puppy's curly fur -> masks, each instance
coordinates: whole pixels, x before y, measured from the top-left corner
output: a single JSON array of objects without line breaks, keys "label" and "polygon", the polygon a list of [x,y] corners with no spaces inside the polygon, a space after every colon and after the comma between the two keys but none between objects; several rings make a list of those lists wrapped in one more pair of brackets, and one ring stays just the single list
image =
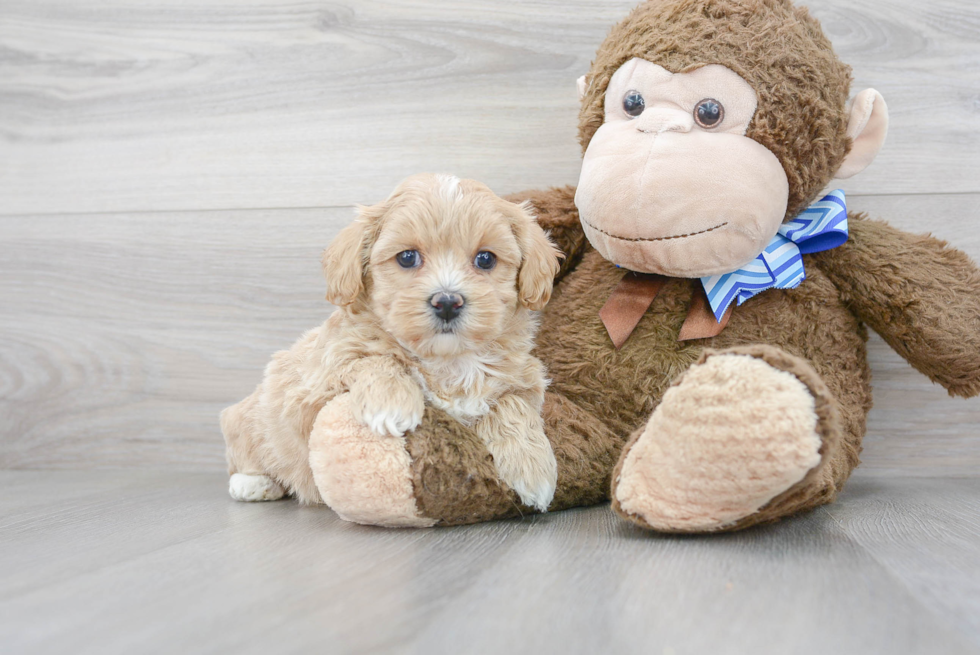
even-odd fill
[{"label": "puppy's curly fur", "polygon": [[[553,498],[557,475],[556,459],[544,434],[541,413],[546,382],[543,364],[531,354],[537,322],[533,312],[548,303],[561,254],[538,225],[527,207],[502,200],[480,183],[448,176],[418,175],[405,180],[385,202],[360,209],[357,220],[341,232],[322,257],[330,301],[339,307],[321,327],[309,331],[289,350],[275,354],[254,394],[222,412],[221,423],[227,447],[232,496],[240,500],[269,500],[290,493],[306,504],[322,502],[309,465],[308,440],[319,410],[341,393],[349,393],[354,415],[375,432],[397,440],[420,423],[426,402],[445,411],[461,422],[473,425],[488,447],[501,479],[513,488],[526,504],[545,511]],[[448,320],[438,315],[437,298],[446,295],[459,299],[458,315]],[[494,266],[478,266],[475,260],[479,252],[493,253]]]}]

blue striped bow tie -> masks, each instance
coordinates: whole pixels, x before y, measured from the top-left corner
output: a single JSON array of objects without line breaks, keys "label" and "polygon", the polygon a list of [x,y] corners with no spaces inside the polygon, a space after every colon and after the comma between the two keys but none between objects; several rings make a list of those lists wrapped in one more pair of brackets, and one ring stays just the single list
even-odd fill
[{"label": "blue striped bow tie", "polygon": [[701,280],[716,320],[720,322],[730,304],[737,299],[739,305],[761,292],[771,288],[788,289],[797,287],[806,277],[801,255],[831,249],[843,244],[848,238],[847,214],[844,192],[838,188],[781,226],[777,233],[758,257],[744,267],[727,274],[703,277]]}]

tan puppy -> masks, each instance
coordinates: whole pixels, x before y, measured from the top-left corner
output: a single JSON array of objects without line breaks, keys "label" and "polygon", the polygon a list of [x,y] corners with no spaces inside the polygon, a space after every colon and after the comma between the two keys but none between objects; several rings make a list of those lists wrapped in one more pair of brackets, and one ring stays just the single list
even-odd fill
[{"label": "tan puppy", "polygon": [[258,389],[249,397],[222,412],[221,423],[227,446],[231,496],[239,500],[275,500],[289,492],[305,503],[322,502],[309,466],[308,439],[317,414],[336,395],[348,392],[356,415],[374,432],[397,439],[420,423],[426,402],[473,426],[492,455],[500,478],[518,493],[523,502],[544,512],[552,502],[558,468],[540,416],[547,382],[543,364],[531,354],[537,323],[533,313],[549,301],[560,255],[525,206],[506,202],[478,182],[448,176],[418,175],[405,180],[384,203],[360,208],[357,220],[340,233],[322,257],[330,301],[339,307],[322,326],[306,333],[290,350],[275,354]]}]

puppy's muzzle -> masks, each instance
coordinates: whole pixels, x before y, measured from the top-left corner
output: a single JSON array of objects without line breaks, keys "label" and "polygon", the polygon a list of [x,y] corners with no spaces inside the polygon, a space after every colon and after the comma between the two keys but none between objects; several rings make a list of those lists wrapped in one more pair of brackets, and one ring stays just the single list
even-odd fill
[{"label": "puppy's muzzle", "polygon": [[436,293],[430,299],[430,303],[436,316],[447,323],[452,321],[459,316],[465,303],[465,299],[461,294],[453,293]]}]

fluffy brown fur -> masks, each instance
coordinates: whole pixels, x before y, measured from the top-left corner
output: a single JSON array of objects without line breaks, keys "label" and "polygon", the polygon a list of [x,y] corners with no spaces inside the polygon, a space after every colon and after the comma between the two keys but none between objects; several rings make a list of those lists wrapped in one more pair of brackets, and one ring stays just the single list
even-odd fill
[{"label": "fluffy brown fur", "polygon": [[[732,530],[794,513],[818,497],[824,502],[829,502],[844,481],[834,482],[834,463],[837,458],[836,476],[858,464],[856,448],[839,448],[841,439],[838,403],[823,380],[806,361],[773,347],[765,345],[748,346],[737,346],[721,350],[706,348],[696,364],[701,364],[714,355],[747,355],[762,360],[777,370],[790,373],[803,383],[813,398],[820,441],[820,464],[812,468],[801,480],[769,502],[761,512],[728,525],[723,529]],[[614,496],[613,509],[619,514],[644,527],[651,527],[643,517],[625,511]],[[624,449],[629,450],[641,435],[643,429],[637,429]],[[685,532],[690,530],[657,526],[659,532]],[[675,379],[671,386],[676,386],[684,380],[689,370]],[[618,479],[623,463],[621,458],[612,477]],[[848,460],[841,466],[840,458]]]},{"label": "fluffy brown fur", "polygon": [[[850,215],[850,240],[831,251],[804,256],[807,278],[796,290],[767,290],[735,308],[725,329],[716,338],[678,341],[698,280],[669,279],[622,348],[614,348],[598,313],[625,273],[594,250],[584,238],[571,187],[518,194],[512,201],[530,200],[540,223],[566,253],[550,303],[544,308],[536,353],[545,363],[554,382],[542,408],[546,432],[557,458],[558,484],[551,510],[595,503],[615,496],[625,462],[657,409],[684,412],[663,399],[671,383],[718,354],[754,357],[753,367],[792,375],[809,394],[806,404],[812,413],[819,462],[789,487],[773,488],[766,505],[736,520],[694,525],[683,521],[657,529],[731,530],[768,522],[833,501],[858,462],[871,398],[870,374],[866,359],[867,324],[917,368],[956,395],[980,394],[980,271],[969,258],[932,238],[911,235],[858,215]],[[602,121],[603,93],[611,75],[628,58],[641,56],[675,72],[714,62],[733,69],[754,87],[760,100],[748,134],[777,155],[790,181],[789,215],[795,214],[831,179],[850,145],[845,133],[849,69],[837,60],[814,19],[785,0],[654,0],[642,5],[611,33],[597,55],[581,114],[580,137],[584,149]],[[524,511],[512,489],[498,480],[492,459],[477,433],[435,410],[406,439],[417,510],[421,516],[444,526],[514,516]],[[724,424],[725,412],[742,423],[751,404],[725,401],[711,407],[716,424]],[[625,512],[626,519],[651,528],[643,515]],[[704,418],[687,410],[691,424]],[[752,418],[764,426],[765,414]],[[655,466],[644,473],[656,477]]]},{"label": "fluffy brown fur", "polygon": [[[531,312],[549,300],[559,255],[525,207],[503,201],[479,183],[430,175],[408,178],[385,203],[361,209],[358,220],[342,232],[323,256],[329,298],[341,307],[320,327],[307,333],[289,351],[277,352],[256,392],[222,414],[230,472],[269,477],[306,504],[321,500],[310,469],[308,442],[315,417],[328,402],[347,391],[354,417],[378,434],[397,437],[419,425],[426,402],[476,430],[485,449],[493,453],[497,474],[518,490],[527,503],[544,510],[555,492],[555,458],[543,433],[540,415],[546,385],[542,363],[531,355],[536,322]],[[446,291],[459,295],[462,312],[449,323],[434,315],[433,298]],[[495,254],[497,264],[486,270],[475,267],[474,258],[481,250]],[[416,266],[400,266],[395,255],[405,251],[418,253]]]},{"label": "fluffy brown fur", "polygon": [[758,97],[757,110],[746,134],[770,150],[780,160],[789,181],[788,219],[809,205],[838,169],[848,149],[846,105],[851,78],[850,67],[838,60],[818,23],[805,8],[793,6],[788,0],[656,0],[639,5],[624,21],[614,27],[598,51],[587,78],[586,92],[579,115],[579,140],[584,151],[596,130],[602,125],[604,95],[612,75],[629,59],[638,57],[662,66],[673,73],[683,73],[704,65],[719,64],[731,68],[752,86]]},{"label": "fluffy brown fur", "polygon": [[860,320],[881,335],[888,344],[914,367],[955,396],[968,397],[980,394],[980,314],[976,297],[980,286],[980,272],[966,254],[931,236],[904,234],[879,221],[867,220],[861,214],[860,219],[851,221],[851,239],[847,247],[834,249],[813,255],[814,260],[836,286],[844,302]]},{"label": "fluffy brown fur", "polygon": [[[842,247],[806,258],[808,278],[797,290],[768,290],[735,309],[726,330],[712,340],[677,342],[696,281],[670,280],[620,352],[613,348],[597,313],[623,274],[589,247],[577,225],[572,188],[515,195],[513,201],[531,197],[540,221],[565,248],[573,267],[566,269],[543,316],[536,353],[545,363],[553,382],[544,407],[546,431],[558,458],[559,482],[552,511],[608,500],[613,468],[631,437],[635,439],[670,384],[711,350],[747,352],[797,376],[815,395],[825,463],[756,513],[724,528],[737,529],[774,520],[834,500],[858,462],[871,399],[870,373],[866,359],[866,320],[919,368],[956,395],[976,395],[980,389],[980,271],[966,256],[935,239],[908,234],[858,215],[850,215],[851,237]],[[514,516],[521,513],[513,493],[495,479],[485,450],[470,432],[434,415],[408,437],[417,499],[422,514],[447,525]],[[936,285],[951,285],[955,294],[939,293]],[[899,267],[893,253],[902,253]]]}]

